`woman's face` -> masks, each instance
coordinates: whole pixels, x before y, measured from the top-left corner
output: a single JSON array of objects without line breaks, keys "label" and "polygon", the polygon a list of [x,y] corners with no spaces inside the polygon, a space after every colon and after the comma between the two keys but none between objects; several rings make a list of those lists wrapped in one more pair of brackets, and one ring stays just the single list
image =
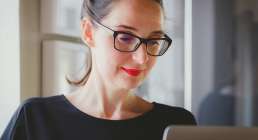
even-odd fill
[{"label": "woman's face", "polygon": [[[94,30],[94,35],[93,39],[94,43],[94,47],[92,47],[93,59],[93,64],[99,73],[102,79],[105,83],[111,84],[119,88],[128,89],[132,89],[137,87],[145,81],[149,73],[157,61],[157,57],[148,55],[146,52],[146,47],[144,43],[140,45],[140,46],[136,51],[128,53],[129,52],[122,52],[118,51],[114,48],[113,37],[112,35],[102,28],[99,27]],[[133,34],[142,38],[153,38],[162,37],[162,34],[152,33],[158,31],[162,31],[163,27],[163,11],[161,7],[157,2],[150,0],[124,0],[116,2],[111,11],[107,16],[107,17],[100,22],[103,25],[115,31],[120,31],[127,32]],[[124,71],[123,68],[130,69],[142,70],[141,74],[137,76],[133,76]]]}]

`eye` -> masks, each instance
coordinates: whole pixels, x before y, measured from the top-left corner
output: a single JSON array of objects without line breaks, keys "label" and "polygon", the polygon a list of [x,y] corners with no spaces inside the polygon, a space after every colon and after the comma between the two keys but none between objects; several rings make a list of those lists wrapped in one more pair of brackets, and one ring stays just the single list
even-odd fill
[{"label": "eye", "polygon": [[120,40],[123,41],[131,41],[132,39],[131,38],[121,37],[120,36]]},{"label": "eye", "polygon": [[117,37],[119,42],[124,43],[130,43],[135,41],[137,39],[135,37],[127,34],[119,34]]},{"label": "eye", "polygon": [[149,42],[151,45],[159,45],[159,41],[157,40],[153,40]]}]

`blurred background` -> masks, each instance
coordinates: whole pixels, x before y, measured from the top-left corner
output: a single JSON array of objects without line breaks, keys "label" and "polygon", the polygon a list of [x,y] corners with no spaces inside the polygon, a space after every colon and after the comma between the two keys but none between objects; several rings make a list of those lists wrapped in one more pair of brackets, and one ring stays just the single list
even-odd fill
[{"label": "blurred background", "polygon": [[[140,86],[134,90],[136,94],[150,102],[156,102],[185,108],[193,113],[199,125],[244,126],[258,126],[258,120],[258,0],[164,0],[166,19],[164,29],[173,42],[169,49],[157,62],[146,81]],[[77,89],[69,85],[65,80],[65,75],[72,80],[80,79],[86,71],[85,59],[89,53],[88,48],[81,40],[80,12],[83,0],[0,0],[0,119],[0,136],[11,118],[11,117],[21,102],[32,97],[44,97],[70,93]]]}]

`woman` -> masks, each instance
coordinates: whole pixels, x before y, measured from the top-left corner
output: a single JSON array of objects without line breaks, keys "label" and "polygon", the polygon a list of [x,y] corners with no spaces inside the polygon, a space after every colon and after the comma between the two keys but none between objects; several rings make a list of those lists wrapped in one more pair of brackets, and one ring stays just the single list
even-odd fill
[{"label": "woman", "polygon": [[172,41],[163,31],[164,11],[161,0],[85,0],[83,4],[82,13],[82,39],[91,49],[91,63],[85,78],[78,82],[71,82],[68,80],[70,84],[77,86],[83,85],[83,88],[65,96],[61,95],[44,98],[32,98],[23,102],[15,113],[2,136],[1,140],[13,139],[50,140],[73,140],[90,139],[97,140],[101,139],[116,140],[149,139],[156,140],[161,140],[165,129],[168,125],[196,125],[196,121],[192,114],[184,109],[170,106],[154,102],[150,103],[137,96],[132,89],[137,87],[145,81],[150,71],[157,61],[157,58],[165,53]]}]

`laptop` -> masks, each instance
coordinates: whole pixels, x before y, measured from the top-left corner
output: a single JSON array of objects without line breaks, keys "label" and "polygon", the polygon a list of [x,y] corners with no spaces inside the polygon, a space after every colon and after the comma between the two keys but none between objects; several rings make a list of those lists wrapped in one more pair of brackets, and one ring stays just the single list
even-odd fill
[{"label": "laptop", "polygon": [[165,129],[163,137],[163,140],[258,140],[258,127],[235,127],[215,126],[180,126],[170,125]]}]

